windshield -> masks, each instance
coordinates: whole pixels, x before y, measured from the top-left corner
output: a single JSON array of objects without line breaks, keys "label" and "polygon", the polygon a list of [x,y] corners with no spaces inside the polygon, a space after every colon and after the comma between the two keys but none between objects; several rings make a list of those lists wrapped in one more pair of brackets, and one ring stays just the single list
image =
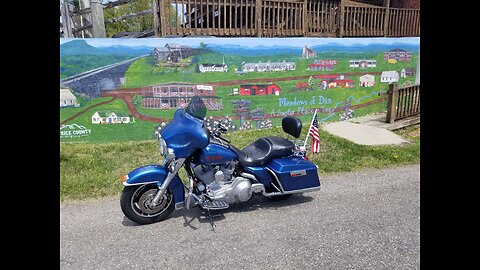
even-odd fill
[{"label": "windshield", "polygon": [[206,117],[206,113],[207,109],[204,103],[200,97],[194,96],[190,102],[185,110],[190,115],[202,120]]}]

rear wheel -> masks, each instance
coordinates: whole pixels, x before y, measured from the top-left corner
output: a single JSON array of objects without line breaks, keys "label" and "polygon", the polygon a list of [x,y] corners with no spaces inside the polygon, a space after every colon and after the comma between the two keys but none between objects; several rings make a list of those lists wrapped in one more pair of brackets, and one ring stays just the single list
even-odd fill
[{"label": "rear wheel", "polygon": [[142,224],[147,224],[161,221],[168,217],[174,209],[173,196],[172,192],[169,188],[159,201],[158,205],[154,206],[152,204],[153,199],[159,190],[156,184],[145,184],[147,185],[126,186],[122,192],[120,200],[121,208],[126,217],[135,222]]}]

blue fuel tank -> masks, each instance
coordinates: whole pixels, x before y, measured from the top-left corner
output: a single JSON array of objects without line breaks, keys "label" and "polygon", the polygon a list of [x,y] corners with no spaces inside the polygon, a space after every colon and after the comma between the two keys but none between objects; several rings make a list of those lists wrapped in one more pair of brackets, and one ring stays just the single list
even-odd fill
[{"label": "blue fuel tank", "polygon": [[224,164],[235,159],[237,159],[237,157],[236,153],[224,146],[219,144],[214,143],[210,143],[206,148],[202,149],[200,154],[199,157],[200,164],[208,165],[223,164]]}]

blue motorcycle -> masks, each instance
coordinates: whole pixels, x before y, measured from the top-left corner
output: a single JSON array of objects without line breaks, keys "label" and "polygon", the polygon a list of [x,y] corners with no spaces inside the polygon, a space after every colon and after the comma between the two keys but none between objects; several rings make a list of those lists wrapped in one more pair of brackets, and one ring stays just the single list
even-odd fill
[{"label": "blue motorcycle", "polygon": [[[273,136],[260,138],[243,149],[238,149],[220,134],[227,132],[227,128],[220,124],[210,131],[204,124],[207,109],[201,98],[193,97],[187,107],[176,111],[172,120],[158,135],[161,155],[165,158],[162,165],[148,165],[137,168],[122,177],[123,189],[120,200],[121,209],[127,218],[142,225],[161,221],[168,217],[175,209],[198,207],[208,210],[228,208],[230,204],[249,201],[254,194],[260,194],[273,200],[285,199],[295,193],[302,193],[320,189],[320,181],[317,171],[317,166],[305,159],[305,151],[301,151],[295,143],[285,138]],[[283,131],[296,138],[300,136],[302,124],[298,118],[288,116],[282,119]],[[188,177],[188,185],[179,180],[178,171],[184,167]]]}]

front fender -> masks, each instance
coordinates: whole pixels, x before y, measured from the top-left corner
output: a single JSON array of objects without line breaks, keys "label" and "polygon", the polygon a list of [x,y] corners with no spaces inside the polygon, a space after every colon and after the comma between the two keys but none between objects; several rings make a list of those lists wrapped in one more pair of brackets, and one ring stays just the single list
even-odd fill
[{"label": "front fender", "polygon": [[[124,186],[141,185],[150,183],[154,183],[160,186],[168,175],[168,170],[162,166],[156,165],[147,165],[135,169],[129,173],[128,172],[127,178],[123,183]],[[177,174],[172,180],[169,185],[169,186],[173,192],[174,200],[175,203],[180,203],[184,201],[184,189],[180,179]]]}]

